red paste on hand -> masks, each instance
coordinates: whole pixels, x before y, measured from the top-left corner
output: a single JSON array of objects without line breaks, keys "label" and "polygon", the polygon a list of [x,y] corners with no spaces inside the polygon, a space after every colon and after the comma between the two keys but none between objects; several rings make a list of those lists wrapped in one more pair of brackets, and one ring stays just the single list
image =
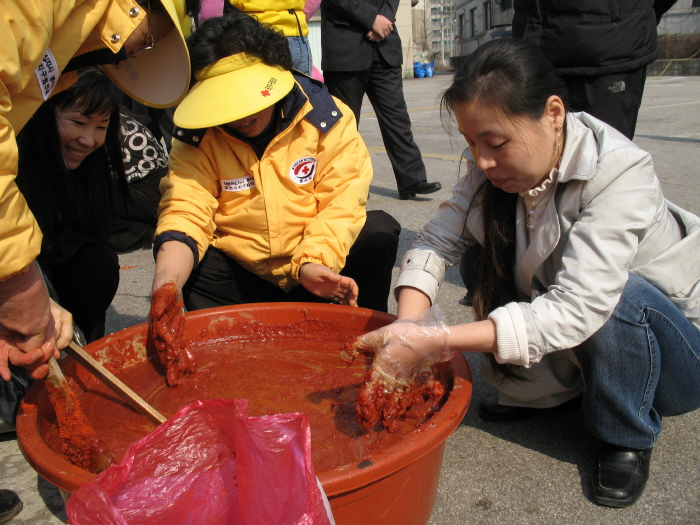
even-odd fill
[{"label": "red paste on hand", "polygon": [[[399,429],[399,422],[408,417],[417,417],[426,418],[439,408],[439,404],[446,391],[444,386],[436,377],[435,371],[440,370],[446,372],[449,365],[438,364],[422,369],[407,387],[399,386],[389,391],[380,375],[372,368],[367,372],[363,384],[358,392],[354,412],[358,422],[366,430],[382,427],[393,433]],[[350,365],[360,353],[366,352],[365,348],[360,348],[355,344],[358,338],[353,338],[345,343],[340,350],[340,360]]]},{"label": "red paste on hand", "polygon": [[386,390],[384,384],[373,368],[368,371],[363,384],[358,392],[354,412],[359,423],[366,430],[374,429],[378,424],[385,428],[391,433],[398,431],[400,422],[407,417],[414,418],[427,418],[436,410],[445,393],[445,389],[441,382],[436,379],[432,368],[427,368],[420,372],[408,387],[400,387],[390,392]]},{"label": "red paste on hand", "polygon": [[182,340],[185,323],[184,305],[175,283],[169,282],[159,288],[153,293],[149,318],[149,336],[166,371],[167,384],[172,387],[179,384],[183,375],[196,372],[196,364],[186,341]]}]

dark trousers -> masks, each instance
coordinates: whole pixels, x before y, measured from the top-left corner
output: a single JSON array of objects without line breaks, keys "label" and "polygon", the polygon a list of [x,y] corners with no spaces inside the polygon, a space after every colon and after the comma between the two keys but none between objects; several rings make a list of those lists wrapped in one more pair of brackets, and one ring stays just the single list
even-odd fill
[{"label": "dark trousers", "polygon": [[324,81],[331,94],[349,106],[353,112],[359,126],[360,114],[363,97],[366,92],[376,114],[384,145],[392,166],[399,191],[403,191],[411,185],[427,180],[426,171],[419,148],[414,141],[402,87],[402,67],[392,67],[382,57],[373,45],[374,58],[371,69],[363,71],[324,71]]},{"label": "dark trousers", "polygon": [[598,76],[562,76],[562,80],[566,83],[569,94],[569,109],[573,111],[584,111],[612,126],[632,140],[634,136],[639,108],[641,104],[646,77],[646,66],[632,71]]},{"label": "dark trousers", "polygon": [[[210,247],[183,287],[183,296],[186,308],[190,311],[218,306],[264,302],[330,302],[311,293],[300,285],[286,292],[274,284],[250,272],[220,250]],[[358,306],[387,313],[392,272],[396,259],[400,226],[394,218],[382,211],[368,211],[366,223],[348,254],[345,267],[340,273],[355,280],[359,288]]]},{"label": "dark trousers", "polygon": [[72,314],[75,324],[82,330],[88,344],[104,336],[105,328],[106,312],[116,293],[119,282],[119,261],[117,255],[109,248],[95,242],[82,245],[72,257],[61,263],[51,264],[40,256],[39,260],[42,271],[53,287],[58,297],[58,303]]}]

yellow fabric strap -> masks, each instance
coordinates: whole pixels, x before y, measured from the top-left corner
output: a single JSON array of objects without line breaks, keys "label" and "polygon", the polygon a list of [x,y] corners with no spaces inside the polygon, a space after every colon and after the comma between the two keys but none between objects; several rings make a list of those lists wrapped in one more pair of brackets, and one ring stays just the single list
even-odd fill
[{"label": "yellow fabric strap", "polygon": [[263,61],[257,57],[251,57],[244,53],[239,53],[234,55],[224,58],[196,72],[194,76],[197,81],[199,81],[228,73],[248,67]]}]

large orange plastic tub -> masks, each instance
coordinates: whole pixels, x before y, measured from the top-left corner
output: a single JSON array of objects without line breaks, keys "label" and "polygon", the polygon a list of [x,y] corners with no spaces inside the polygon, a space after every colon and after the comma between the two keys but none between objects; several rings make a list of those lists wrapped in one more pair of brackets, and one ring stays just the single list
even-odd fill
[{"label": "large orange plastic tub", "polygon": [[[470,401],[472,386],[469,365],[461,354],[456,354],[451,362],[452,388],[445,404],[420,430],[408,435],[404,440],[355,464],[345,465],[329,472],[316,472],[330,501],[337,525],[365,525],[375,523],[395,523],[405,525],[425,525],[429,520],[435,500],[446,440],[463,419]],[[304,318],[325,320],[339,324],[348,335],[356,335],[376,329],[393,321],[395,316],[360,308],[310,303],[274,303],[216,308],[187,314],[186,335],[202,337],[215,332],[220,336],[222,325],[236,331],[237,322],[257,321],[268,325],[292,324]],[[46,390],[40,381],[30,389],[22,404],[16,423],[19,445],[26,459],[41,476],[69,494],[83,484],[94,479],[94,475],[69,463],[47,446],[39,430],[52,410]],[[145,359],[146,324],[140,324],[103,338],[87,346],[85,350],[109,367],[110,356],[116,352],[131,359]],[[65,374],[87,384],[96,380],[68,357],[60,362]]]}]

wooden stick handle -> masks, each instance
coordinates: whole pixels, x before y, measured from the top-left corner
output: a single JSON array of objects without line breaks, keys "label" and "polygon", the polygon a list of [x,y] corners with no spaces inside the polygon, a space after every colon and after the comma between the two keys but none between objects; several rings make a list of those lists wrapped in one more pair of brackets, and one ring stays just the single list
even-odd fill
[{"label": "wooden stick handle", "polygon": [[166,421],[165,417],[110,372],[101,364],[79,346],[72,341],[64,350],[81,365],[98,378],[104,383],[126,403],[155,424],[160,424]]},{"label": "wooden stick handle", "polygon": [[56,359],[52,355],[48,362],[49,371],[47,377],[48,380],[50,380],[57,386],[64,384],[67,384],[65,377]]}]

